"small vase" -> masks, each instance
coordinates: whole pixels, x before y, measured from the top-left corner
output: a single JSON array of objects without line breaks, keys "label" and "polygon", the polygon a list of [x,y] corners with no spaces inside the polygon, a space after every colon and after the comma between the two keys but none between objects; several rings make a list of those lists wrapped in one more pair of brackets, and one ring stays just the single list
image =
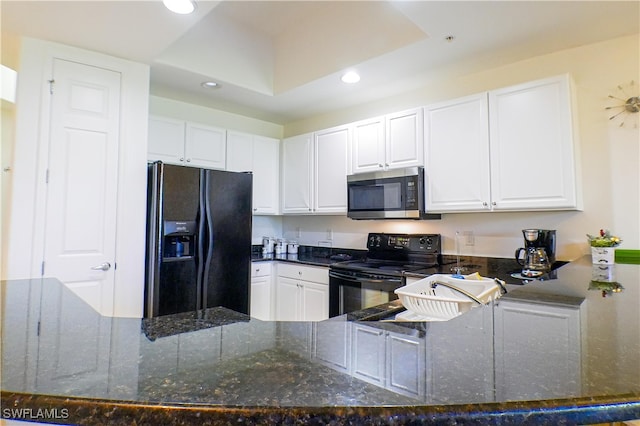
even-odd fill
[{"label": "small vase", "polygon": [[611,247],[591,247],[592,261],[593,264],[597,264],[608,265],[615,263],[615,248]]}]

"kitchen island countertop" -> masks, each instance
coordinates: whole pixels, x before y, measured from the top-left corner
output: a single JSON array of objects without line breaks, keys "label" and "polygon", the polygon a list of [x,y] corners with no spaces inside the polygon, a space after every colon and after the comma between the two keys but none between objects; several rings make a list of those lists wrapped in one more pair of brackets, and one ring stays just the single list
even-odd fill
[{"label": "kitchen island countertop", "polygon": [[[319,322],[264,322],[222,307],[152,319],[110,318],[100,316],[54,278],[2,282],[2,417],[69,424],[329,424],[401,424],[414,422],[440,424],[589,424],[640,418],[640,266],[619,264],[605,269],[591,264],[589,256],[561,268],[554,279],[507,286],[509,292],[495,303],[474,309],[447,322],[407,323],[377,321],[399,307],[397,302]],[[555,331],[565,323],[569,337]]]}]

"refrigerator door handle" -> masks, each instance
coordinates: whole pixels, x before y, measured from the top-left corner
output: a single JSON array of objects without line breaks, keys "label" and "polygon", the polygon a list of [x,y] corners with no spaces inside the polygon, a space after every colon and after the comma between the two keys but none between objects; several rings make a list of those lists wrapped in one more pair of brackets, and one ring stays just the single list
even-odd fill
[{"label": "refrigerator door handle", "polygon": [[212,259],[213,259],[214,242],[213,221],[211,203],[210,197],[208,196],[211,183],[211,175],[207,171],[203,171],[204,175],[204,182],[205,200],[204,204],[205,214],[207,243],[206,246],[206,256],[204,265],[204,269],[202,291],[202,303],[201,308],[203,309],[207,307],[208,300],[207,295],[208,285],[208,281]]},{"label": "refrigerator door handle", "polygon": [[147,286],[145,306],[145,317],[153,317],[157,315],[159,303],[159,296],[160,264],[162,260],[162,222],[163,220],[161,207],[163,199],[162,183],[163,177],[163,170],[161,162],[155,162],[147,166],[150,168],[149,219],[147,226],[148,240],[147,279]]},{"label": "refrigerator door handle", "polygon": [[197,268],[196,283],[196,309],[201,309],[204,305],[203,298],[205,259],[204,253],[205,231],[206,226],[205,205],[206,196],[205,175],[205,171],[201,169],[199,179],[200,184],[199,188],[198,221],[196,259]]}]

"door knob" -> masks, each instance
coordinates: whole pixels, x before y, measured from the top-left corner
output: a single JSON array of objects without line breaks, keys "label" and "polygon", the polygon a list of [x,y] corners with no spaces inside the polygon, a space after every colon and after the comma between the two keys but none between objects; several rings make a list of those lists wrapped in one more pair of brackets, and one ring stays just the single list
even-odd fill
[{"label": "door knob", "polygon": [[101,264],[102,265],[92,267],[91,270],[95,270],[108,271],[111,267],[110,263],[109,262],[105,262]]}]

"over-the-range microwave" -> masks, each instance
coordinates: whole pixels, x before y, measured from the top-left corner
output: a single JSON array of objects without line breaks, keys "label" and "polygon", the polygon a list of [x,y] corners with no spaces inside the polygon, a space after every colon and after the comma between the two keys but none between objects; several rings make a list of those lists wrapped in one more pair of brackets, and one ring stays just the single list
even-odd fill
[{"label": "over-the-range microwave", "polygon": [[348,217],[355,219],[440,219],[440,214],[426,214],[425,209],[425,190],[424,167],[411,167],[409,168],[356,174],[347,176],[347,189]]}]

